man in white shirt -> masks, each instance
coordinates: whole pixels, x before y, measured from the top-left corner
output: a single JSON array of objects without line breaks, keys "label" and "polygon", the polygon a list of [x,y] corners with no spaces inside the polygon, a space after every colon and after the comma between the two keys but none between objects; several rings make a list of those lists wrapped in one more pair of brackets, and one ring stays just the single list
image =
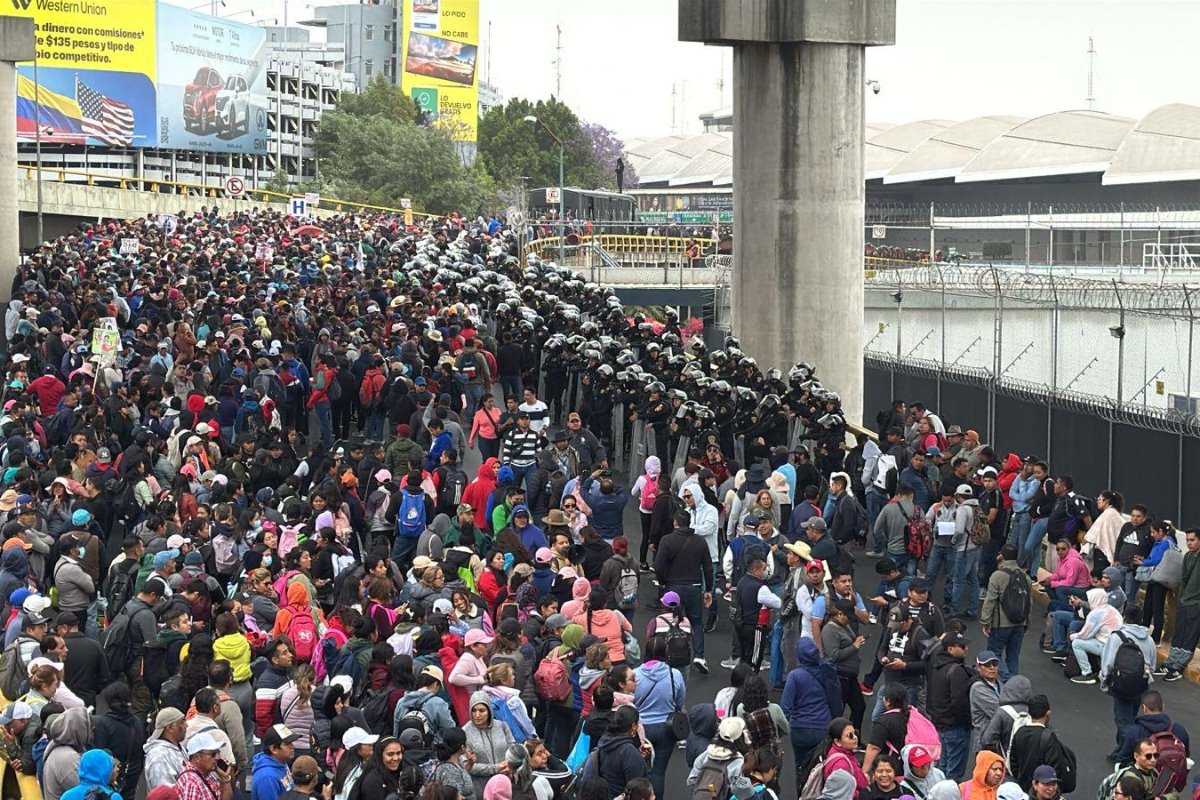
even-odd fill
[{"label": "man in white shirt", "polygon": [[533,388],[524,388],[523,401],[518,407],[518,411],[529,413],[530,429],[535,433],[540,434],[542,430],[548,423],[548,406],[537,398]]}]

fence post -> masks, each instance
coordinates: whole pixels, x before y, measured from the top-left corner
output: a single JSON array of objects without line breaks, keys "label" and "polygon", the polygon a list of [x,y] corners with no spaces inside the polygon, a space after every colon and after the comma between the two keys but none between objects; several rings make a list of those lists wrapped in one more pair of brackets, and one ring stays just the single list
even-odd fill
[{"label": "fence post", "polygon": [[1051,204],[1048,208],[1048,220],[1049,240],[1047,264],[1048,269],[1052,272],[1054,260],[1054,252],[1053,254],[1054,242],[1053,213],[1053,207]]},{"label": "fence post", "polygon": [[1047,407],[1046,446],[1046,463],[1052,463],[1052,424],[1054,407],[1053,402],[1053,397],[1057,391],[1058,375],[1058,343],[1060,306],[1056,283],[1052,271],[1049,277],[1054,303],[1052,318],[1052,330],[1051,341],[1052,345],[1050,386]]},{"label": "fence post", "polygon": [[1031,260],[1031,239],[1032,217],[1032,203],[1030,200],[1027,204],[1027,218],[1025,228],[1025,271],[1027,274],[1030,270]]},{"label": "fence post", "polygon": [[992,375],[992,379],[989,383],[989,427],[988,431],[989,441],[995,442],[996,397],[996,389],[1003,367],[1002,355],[1003,305],[1003,299],[998,277],[998,272],[994,265],[990,265],[992,276],[996,290],[996,295],[994,307],[994,338],[993,349],[994,353]]},{"label": "fence post", "polygon": [[1187,415],[1189,425],[1181,427],[1179,437],[1179,445],[1177,475],[1177,494],[1178,506],[1176,519],[1183,519],[1184,465],[1185,430],[1191,429],[1190,423],[1194,420],[1194,416],[1190,413],[1193,372],[1193,353],[1195,322],[1190,289],[1184,285],[1184,299],[1188,314],[1188,359],[1185,390],[1189,411]]},{"label": "fence post", "polygon": [[940,287],[941,313],[941,340],[940,367],[938,371],[936,387],[937,407],[940,413],[942,409],[942,378],[946,364],[946,285],[944,272],[940,265],[937,267]]}]

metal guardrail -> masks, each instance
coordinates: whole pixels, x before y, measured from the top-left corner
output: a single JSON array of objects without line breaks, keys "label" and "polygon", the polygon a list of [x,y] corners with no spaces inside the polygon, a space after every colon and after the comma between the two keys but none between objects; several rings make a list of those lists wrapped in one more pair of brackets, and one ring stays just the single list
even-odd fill
[{"label": "metal guardrail", "polygon": [[[39,170],[36,166],[19,165],[27,180],[38,180],[77,185],[104,186],[126,190],[227,199],[243,199],[260,202],[286,203],[295,195],[256,188],[248,189],[239,197],[230,196],[224,186],[182,181],[173,181],[150,178],[142,178],[58,167],[43,167]],[[320,210],[331,210],[337,212],[350,211],[403,214],[405,210],[352,201],[322,197],[319,206]],[[434,217],[439,216],[413,210],[413,215],[419,217]]]}]

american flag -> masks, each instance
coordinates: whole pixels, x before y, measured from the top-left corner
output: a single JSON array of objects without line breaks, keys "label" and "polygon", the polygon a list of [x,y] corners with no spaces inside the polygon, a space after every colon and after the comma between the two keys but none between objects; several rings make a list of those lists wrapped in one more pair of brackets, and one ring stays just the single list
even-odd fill
[{"label": "american flag", "polygon": [[82,113],[83,130],[86,135],[114,146],[127,146],[131,144],[134,128],[134,114],[127,104],[109,98],[76,79],[76,100]]}]

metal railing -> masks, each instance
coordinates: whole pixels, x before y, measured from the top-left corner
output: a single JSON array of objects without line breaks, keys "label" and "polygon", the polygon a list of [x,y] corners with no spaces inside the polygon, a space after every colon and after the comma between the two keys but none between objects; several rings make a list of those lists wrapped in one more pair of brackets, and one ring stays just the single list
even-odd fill
[{"label": "metal railing", "polygon": [[[297,195],[256,188],[248,188],[236,198],[228,193],[224,186],[184,181],[173,181],[59,167],[43,166],[40,171],[36,166],[21,165],[17,168],[22,171],[26,180],[39,180],[58,183],[106,187],[137,191],[222,199],[241,199],[266,203],[285,203]],[[403,209],[381,206],[353,201],[322,197],[319,206],[320,210],[368,212],[374,213],[403,214]],[[438,216],[413,210],[413,215],[419,217],[434,217]]]},{"label": "metal railing", "polygon": [[[878,271],[866,280],[864,352],[869,363],[896,373],[920,374],[938,382],[939,402],[942,380],[984,386],[991,397],[998,393],[1094,414],[1113,422],[1125,422],[1164,432],[1200,437],[1200,347],[1196,347],[1200,286],[1125,282],[1012,271],[999,268],[927,265],[916,268]],[[989,411],[989,434],[995,427]]]}]

